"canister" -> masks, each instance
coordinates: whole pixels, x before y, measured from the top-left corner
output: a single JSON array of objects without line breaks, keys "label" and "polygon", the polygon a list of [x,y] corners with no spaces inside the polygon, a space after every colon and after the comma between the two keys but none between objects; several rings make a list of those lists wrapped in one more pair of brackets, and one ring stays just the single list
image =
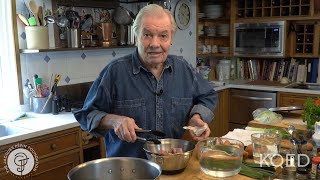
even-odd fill
[{"label": "canister", "polygon": [[49,42],[48,27],[44,26],[26,26],[25,29],[27,45],[28,50],[29,49],[48,49],[49,47]]},{"label": "canister", "polygon": [[67,32],[68,36],[67,34],[68,38],[68,47],[71,48],[79,48],[81,45],[80,33],[80,29],[76,28],[68,28]]},{"label": "canister", "polygon": [[222,74],[223,80],[227,80],[230,79],[230,73],[231,61],[229,60],[220,60],[219,63],[220,69],[222,70]]}]

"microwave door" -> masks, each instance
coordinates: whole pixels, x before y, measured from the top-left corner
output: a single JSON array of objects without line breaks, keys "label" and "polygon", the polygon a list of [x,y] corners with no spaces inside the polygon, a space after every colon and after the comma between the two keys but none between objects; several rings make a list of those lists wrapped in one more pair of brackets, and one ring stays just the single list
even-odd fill
[{"label": "microwave door", "polygon": [[270,28],[266,28],[266,32],[265,45],[264,52],[281,53],[281,52],[283,45],[280,40],[282,37],[282,33],[280,28],[276,27],[272,27]]},{"label": "microwave door", "polygon": [[235,42],[235,51],[236,53],[245,54],[252,54],[267,53],[265,54],[272,53],[281,53],[281,52],[283,45],[280,40],[282,37],[282,33],[280,28],[276,27],[267,27],[265,28],[251,27],[249,28],[240,28],[236,29]]},{"label": "microwave door", "polygon": [[235,49],[236,52],[240,52],[243,54],[255,54],[260,52],[260,50],[264,48],[265,34],[265,28],[249,28],[251,29],[245,28],[238,28],[240,29],[236,29]]}]

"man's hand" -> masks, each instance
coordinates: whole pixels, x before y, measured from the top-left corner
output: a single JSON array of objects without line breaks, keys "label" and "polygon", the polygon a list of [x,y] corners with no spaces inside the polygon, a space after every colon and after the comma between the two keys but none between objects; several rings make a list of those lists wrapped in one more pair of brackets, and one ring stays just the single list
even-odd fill
[{"label": "man's hand", "polygon": [[193,140],[198,141],[202,140],[206,138],[210,135],[210,131],[211,132],[209,127],[208,127],[207,123],[204,122],[201,118],[199,114],[194,114],[189,121],[188,126],[191,126],[202,127],[206,125],[207,125],[208,129],[207,127],[206,129],[200,136],[196,136],[194,132],[190,130],[189,131],[191,136]]},{"label": "man's hand", "polygon": [[116,115],[112,114],[109,114],[102,118],[102,119],[100,123],[100,127],[103,127],[107,129],[114,129],[115,133],[121,140],[129,142],[135,142],[137,137],[136,136],[135,129],[141,129],[136,125],[135,120],[129,117]]}]

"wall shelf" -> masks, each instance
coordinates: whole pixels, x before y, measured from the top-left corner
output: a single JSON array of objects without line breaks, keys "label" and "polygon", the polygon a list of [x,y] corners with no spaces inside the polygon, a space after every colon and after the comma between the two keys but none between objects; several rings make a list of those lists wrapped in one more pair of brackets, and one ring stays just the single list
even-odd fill
[{"label": "wall shelf", "polygon": [[120,46],[104,47],[93,47],[77,48],[57,48],[41,49],[20,49],[20,53],[24,53],[26,54],[31,53],[48,52],[66,51],[76,51],[93,50],[109,49],[120,48],[134,48],[135,46],[131,45],[133,46]]}]

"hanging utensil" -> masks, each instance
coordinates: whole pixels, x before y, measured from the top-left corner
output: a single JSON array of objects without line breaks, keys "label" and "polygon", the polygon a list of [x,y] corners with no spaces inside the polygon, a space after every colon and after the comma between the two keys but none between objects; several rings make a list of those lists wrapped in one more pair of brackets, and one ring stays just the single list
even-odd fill
[{"label": "hanging utensil", "polygon": [[57,21],[57,25],[62,28],[69,27],[69,21],[65,15],[61,15],[61,17],[60,15]]},{"label": "hanging utensil", "polygon": [[48,24],[52,24],[56,22],[56,17],[51,15],[47,15],[44,17],[44,21]]},{"label": "hanging utensil", "polygon": [[132,18],[133,13],[131,11],[131,13],[126,9],[120,6],[116,8],[113,13],[113,19],[117,24],[122,25],[130,25],[133,21],[133,16]]},{"label": "hanging utensil", "polygon": [[85,17],[84,21],[82,21],[80,25],[81,25],[81,30],[89,30],[91,27],[93,23],[93,20],[91,15],[90,14],[86,14]]}]

